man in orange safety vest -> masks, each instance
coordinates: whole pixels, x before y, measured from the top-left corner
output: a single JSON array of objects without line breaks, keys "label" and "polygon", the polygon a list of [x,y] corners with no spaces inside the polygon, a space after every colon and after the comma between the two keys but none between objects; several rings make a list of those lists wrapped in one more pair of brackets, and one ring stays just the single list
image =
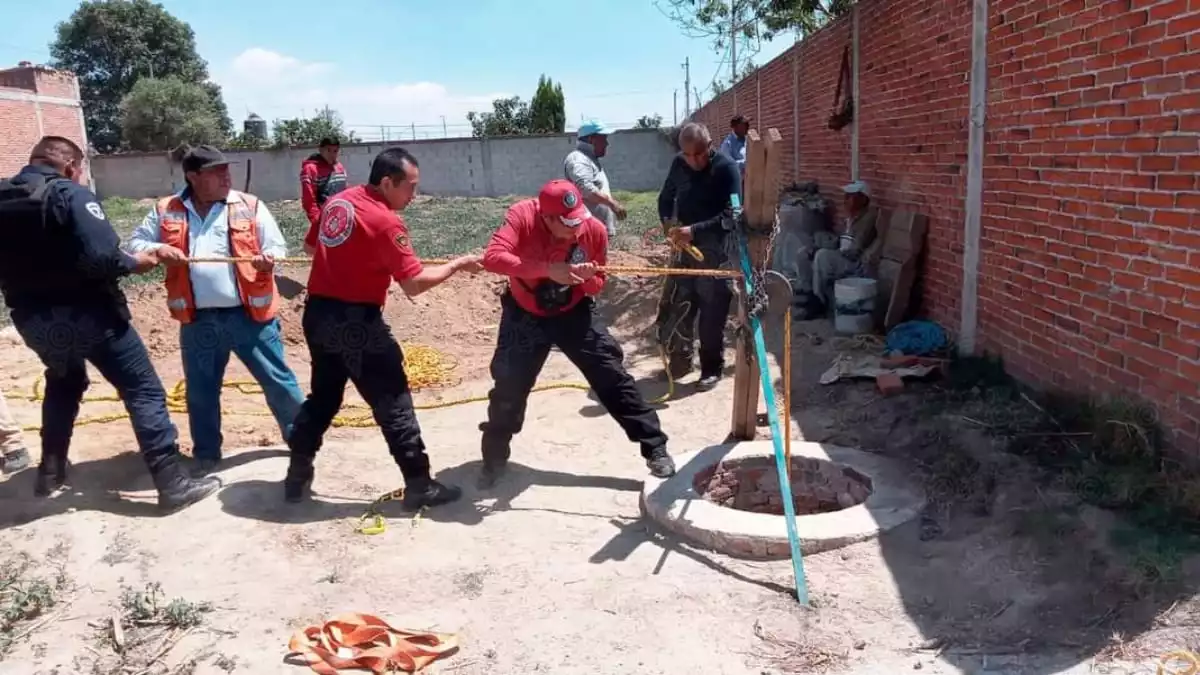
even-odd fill
[{"label": "man in orange safety vest", "polygon": [[[258,197],[231,189],[230,162],[218,149],[202,145],[188,151],[181,161],[188,186],[178,194],[160,199],[133,235],[130,247],[132,251],[153,251],[166,266],[167,310],[181,324],[180,339],[196,474],[210,474],[220,463],[222,447],[220,395],[230,354],[236,354],[263,389],[269,407],[286,441],[304,398],[295,375],[285,361],[277,312],[280,300],[273,273],[275,259],[286,256],[286,243],[274,218]],[[252,262],[222,263],[189,263],[190,257],[244,257]]]}]

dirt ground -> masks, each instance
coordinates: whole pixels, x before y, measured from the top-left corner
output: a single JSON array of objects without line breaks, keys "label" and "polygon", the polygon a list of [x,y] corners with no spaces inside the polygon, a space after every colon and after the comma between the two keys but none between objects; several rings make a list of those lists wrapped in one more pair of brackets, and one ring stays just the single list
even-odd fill
[{"label": "dirt ground", "polygon": [[[1006,454],[960,408],[951,413],[928,405],[936,384],[913,384],[901,395],[882,398],[868,381],[821,386],[817,379],[838,353],[864,346],[835,338],[824,321],[794,326],[792,434],[797,438],[852,446],[909,460],[930,482],[932,506],[923,518],[875,540],[805,559],[814,609],[796,606],[789,562],[747,562],[703,551],[657,533],[639,517],[638,494],[645,469],[635,448],[587,393],[569,390],[533,394],[525,432],[514,442],[515,473],[492,493],[474,491],[482,403],[421,411],[421,424],[439,477],[466,488],[466,499],[413,520],[385,507],[389,529],[370,537],[353,531],[368,502],[400,481],[376,429],[335,429],[319,458],[313,503],[297,507],[282,503],[280,484],[287,463],[271,419],[230,413],[264,409],[260,398],[227,391],[225,433],[229,456],[219,496],[170,517],[156,517],[152,492],[126,421],[80,427],[74,440],[72,489],[50,500],[33,500],[31,471],[0,481],[0,521],[10,557],[27,553],[39,574],[61,569],[58,604],[37,619],[19,624],[0,674],[122,673],[106,625],[131,589],[160,583],[165,596],[207,605],[202,619],[173,646],[163,637],[150,645],[163,656],[140,673],[305,673],[284,659],[292,631],[344,611],[378,613],[405,627],[458,633],[462,650],[428,672],[472,675],[622,673],[653,675],[840,672],[1023,673],[1146,672],[1166,650],[1200,646],[1196,627],[1200,606],[1184,591],[1197,571],[1187,564],[1182,585],[1149,587],[1128,583],[1131,562],[1108,543],[1113,518],[1079,503],[1021,460]],[[488,389],[487,367],[499,314],[494,277],[461,277],[413,302],[393,296],[387,315],[400,341],[432,346],[458,362],[456,387],[417,394],[418,404],[479,395]],[[665,391],[649,335],[658,282],[616,279],[601,302],[648,398]],[[728,431],[733,379],[702,395],[692,388],[693,374],[659,413],[678,453],[721,442]],[[146,287],[130,298],[139,328],[168,387],[181,377],[176,336],[157,287]],[[38,423],[37,405],[16,397],[32,388],[41,368],[23,345],[0,345],[1,385],[22,424]],[[283,315],[289,358],[303,381],[308,375],[296,296]],[[542,374],[542,382],[582,379],[557,353]],[[119,404],[90,403],[83,416],[119,412]],[[621,253],[614,264],[643,264],[643,258]],[[770,349],[779,352],[781,326],[773,325]],[[186,415],[175,417],[187,445]],[[97,375],[92,393],[110,392]],[[234,359],[229,376],[246,376]],[[302,271],[286,273],[302,285]]]}]

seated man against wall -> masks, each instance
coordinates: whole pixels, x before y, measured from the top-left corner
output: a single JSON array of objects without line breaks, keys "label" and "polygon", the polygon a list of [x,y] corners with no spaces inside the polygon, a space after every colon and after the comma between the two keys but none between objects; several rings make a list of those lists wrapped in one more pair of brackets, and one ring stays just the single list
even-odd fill
[{"label": "seated man against wall", "polygon": [[857,181],[843,186],[845,217],[843,225],[837,230],[838,241],[837,248],[823,248],[816,251],[812,263],[813,282],[812,289],[817,300],[827,309],[833,309],[833,288],[836,281],[849,277],[874,277],[882,250],[884,237],[880,235],[877,224],[878,210],[871,202],[869,188],[865,182]]}]

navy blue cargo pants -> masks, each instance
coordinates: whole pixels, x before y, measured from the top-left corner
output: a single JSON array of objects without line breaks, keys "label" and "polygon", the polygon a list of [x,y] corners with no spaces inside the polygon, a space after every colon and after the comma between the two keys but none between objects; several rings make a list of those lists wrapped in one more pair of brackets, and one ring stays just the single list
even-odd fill
[{"label": "navy blue cargo pants", "polygon": [[623,362],[623,351],[595,311],[594,301],[589,298],[558,316],[540,317],[523,310],[507,292],[502,298],[502,309],[496,349],[490,365],[494,386],[489,395],[487,421],[481,425],[484,453],[507,460],[509,441],[523,428],[528,398],[553,347],[557,347],[581,372],[601,403],[624,431],[630,441],[639,444],[643,458],[650,458],[653,452],[666,446],[668,439],[653,408],[645,401]]},{"label": "navy blue cargo pants", "polygon": [[295,420],[288,442],[291,453],[312,459],[320,449],[324,436],[341,407],[347,381],[351,382],[371,409],[387,443],[390,452],[408,485],[430,478],[430,464],[416,416],[401,349],[383,318],[380,306],[309,296],[301,322],[311,358],[311,391]]},{"label": "navy blue cargo pants", "polygon": [[45,393],[42,409],[42,457],[66,458],[83,395],[90,385],[85,364],[91,363],[118,392],[130,417],[140,450],[152,468],[157,458],[173,454],[177,449],[178,432],[169,415],[164,387],[136,330],[117,308],[55,307],[37,311],[12,310],[12,318],[16,329],[28,347],[36,353],[45,366]]}]

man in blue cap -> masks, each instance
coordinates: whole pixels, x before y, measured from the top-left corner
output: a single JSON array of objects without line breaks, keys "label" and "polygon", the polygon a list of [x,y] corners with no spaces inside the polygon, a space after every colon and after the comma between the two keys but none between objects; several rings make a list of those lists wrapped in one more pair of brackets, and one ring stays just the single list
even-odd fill
[{"label": "man in blue cap", "polygon": [[625,220],[627,213],[623,206],[612,197],[608,178],[599,161],[607,152],[610,128],[596,120],[589,120],[578,128],[578,141],[576,149],[568,154],[564,162],[564,171],[566,179],[574,183],[579,190],[590,213],[605,225],[609,238],[616,236],[616,220]]}]

